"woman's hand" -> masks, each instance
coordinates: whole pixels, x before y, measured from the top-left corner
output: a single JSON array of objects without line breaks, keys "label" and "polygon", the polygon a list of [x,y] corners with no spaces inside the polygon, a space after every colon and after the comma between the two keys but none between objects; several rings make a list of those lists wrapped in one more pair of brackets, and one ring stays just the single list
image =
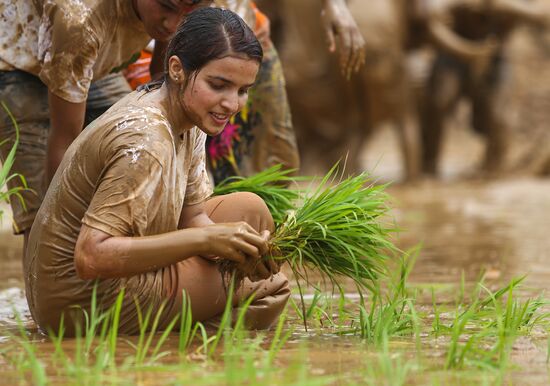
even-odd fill
[{"label": "woman's hand", "polygon": [[340,52],[340,64],[342,72],[348,79],[354,71],[356,73],[365,62],[365,42],[363,37],[344,0],[324,0],[324,5],[321,17],[326,32],[329,45],[329,52],[336,52],[337,45]]},{"label": "woman's hand", "polygon": [[205,242],[203,255],[210,256],[218,256],[232,261],[237,264],[237,268],[243,272],[250,280],[254,281],[265,279],[278,272],[279,268],[277,264],[271,259],[263,259],[261,258],[269,252],[269,242],[270,232],[266,230],[260,234],[246,222],[239,222],[235,223],[227,223],[215,224],[200,228],[206,233]]}]

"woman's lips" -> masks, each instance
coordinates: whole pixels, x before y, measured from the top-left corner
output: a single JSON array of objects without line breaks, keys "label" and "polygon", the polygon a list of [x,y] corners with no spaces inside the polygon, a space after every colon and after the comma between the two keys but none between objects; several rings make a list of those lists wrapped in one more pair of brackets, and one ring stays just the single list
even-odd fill
[{"label": "woman's lips", "polygon": [[210,114],[213,120],[218,124],[223,125],[221,124],[226,124],[230,117],[230,115],[226,114],[220,114],[211,112]]}]

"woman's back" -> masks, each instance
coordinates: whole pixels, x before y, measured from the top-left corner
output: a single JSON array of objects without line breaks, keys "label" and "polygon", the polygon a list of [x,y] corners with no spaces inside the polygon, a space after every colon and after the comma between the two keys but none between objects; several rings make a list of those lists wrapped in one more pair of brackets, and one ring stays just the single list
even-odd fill
[{"label": "woman's back", "polygon": [[[24,262],[27,296],[32,314],[39,325],[57,325],[63,311],[75,304],[88,309],[95,281],[79,279],[74,264],[74,250],[82,223],[114,236],[147,236],[176,230],[183,203],[202,200],[211,193],[204,169],[204,146],[205,134],[194,128],[183,133],[176,133],[160,110],[143,101],[147,96],[142,92],[134,92],[116,104],[106,113],[84,130],[68,150],[52,182],[32,228]],[[124,312],[134,316],[133,297],[143,295],[142,306],[146,308],[151,302],[150,293],[162,293],[162,269],[125,279],[102,279],[97,282],[98,299],[110,305],[122,287],[126,287],[127,296],[121,317],[122,323],[126,323]]]}]

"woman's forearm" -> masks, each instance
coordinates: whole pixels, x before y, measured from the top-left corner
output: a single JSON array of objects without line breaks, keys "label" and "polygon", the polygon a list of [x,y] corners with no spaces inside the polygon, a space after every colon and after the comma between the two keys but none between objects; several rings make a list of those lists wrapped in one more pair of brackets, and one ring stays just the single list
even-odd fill
[{"label": "woman's forearm", "polygon": [[83,225],[75,249],[75,264],[77,273],[82,279],[113,278],[127,277],[153,271],[179,262],[187,258],[205,253],[205,248],[208,244],[204,228],[185,229],[159,235],[142,237],[113,237],[101,231]]}]

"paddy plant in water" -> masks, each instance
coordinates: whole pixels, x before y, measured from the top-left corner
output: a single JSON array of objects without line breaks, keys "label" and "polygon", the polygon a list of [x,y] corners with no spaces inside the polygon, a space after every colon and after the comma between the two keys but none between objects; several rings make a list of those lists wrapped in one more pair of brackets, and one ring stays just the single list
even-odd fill
[{"label": "paddy plant in water", "polygon": [[[24,176],[16,173],[10,173],[15,159],[16,151],[19,144],[19,129],[18,125],[10,111],[4,102],[1,102],[2,107],[6,112],[15,128],[15,136],[13,144],[5,160],[2,160],[2,166],[0,170],[0,201],[5,201],[9,199],[18,199],[24,208],[26,207],[24,200],[21,194],[23,191],[28,189]],[[7,188],[7,183],[12,180],[19,180],[19,186],[12,188]],[[6,146],[10,138],[0,140],[0,146]],[[0,209],[0,221],[2,217],[2,212]]]},{"label": "paddy plant in water", "polygon": [[221,195],[239,192],[248,192],[255,193],[263,199],[268,207],[272,215],[276,225],[281,224],[287,213],[295,207],[295,202],[301,197],[301,191],[296,188],[298,181],[309,179],[304,177],[291,177],[295,170],[283,170],[282,165],[278,164],[261,172],[249,177],[233,176],[223,181],[214,188],[214,195]]},{"label": "paddy plant in water", "polygon": [[390,239],[390,234],[397,229],[384,217],[388,211],[387,201],[388,197],[384,191],[385,186],[372,185],[369,175],[365,173],[351,177],[338,179],[336,165],[320,182],[318,186],[305,195],[297,208],[288,213],[284,221],[276,230],[272,238],[272,257],[287,262],[297,278],[311,284],[308,278],[308,271],[312,270],[319,273],[337,288],[341,288],[340,281],[341,277],[351,278],[360,292],[367,290],[375,292],[375,283],[379,276],[385,273],[386,263],[390,254],[396,250]]},{"label": "paddy plant in water", "polygon": [[[19,332],[11,338],[13,344],[9,350],[3,350],[2,355],[29,384],[44,384],[62,382],[73,384],[107,384],[158,383],[164,374],[172,379],[206,385],[269,384],[269,380],[276,380],[280,384],[327,384],[342,379],[338,376],[312,376],[306,360],[308,340],[313,334],[293,336],[294,327],[287,316],[293,309],[291,304],[270,333],[249,332],[245,327],[248,299],[237,308],[227,307],[213,330],[200,323],[193,323],[188,300],[184,298],[182,306],[183,313],[163,331],[158,331],[158,315],[147,311],[140,311],[140,331],[137,337],[119,336],[117,329],[123,292],[110,309],[101,311],[95,304],[84,316],[83,328],[71,339],[65,338],[62,329],[56,334],[51,333],[46,339],[53,352],[43,353],[40,346],[46,343],[33,340],[19,320]],[[510,354],[518,337],[545,336],[550,318],[544,308],[548,303],[542,298],[517,299],[521,279],[515,279],[500,289],[491,292],[482,281],[460,304],[439,305],[448,316],[439,318],[437,333],[434,329],[433,317],[435,309],[418,311],[416,291],[408,286],[407,281],[414,259],[414,255],[403,260],[393,276],[388,276],[388,283],[378,283],[377,297],[350,300],[343,294],[317,291],[306,298],[305,315],[316,329],[314,335],[329,335],[332,340],[345,335],[348,342],[356,341],[354,348],[364,360],[364,366],[355,369],[351,378],[343,378],[358,384],[405,384],[428,368],[430,377],[445,369],[453,371],[448,375],[457,379],[476,375],[472,371],[490,375],[491,379],[500,379],[500,374],[508,370],[512,362]],[[422,362],[431,349],[430,340],[433,336],[445,354],[438,365],[431,364],[422,370]],[[290,339],[300,341],[306,353],[298,359],[281,361],[280,354],[292,346]],[[294,309],[298,318],[303,308],[296,304]],[[434,305],[438,295],[434,292]]]}]

